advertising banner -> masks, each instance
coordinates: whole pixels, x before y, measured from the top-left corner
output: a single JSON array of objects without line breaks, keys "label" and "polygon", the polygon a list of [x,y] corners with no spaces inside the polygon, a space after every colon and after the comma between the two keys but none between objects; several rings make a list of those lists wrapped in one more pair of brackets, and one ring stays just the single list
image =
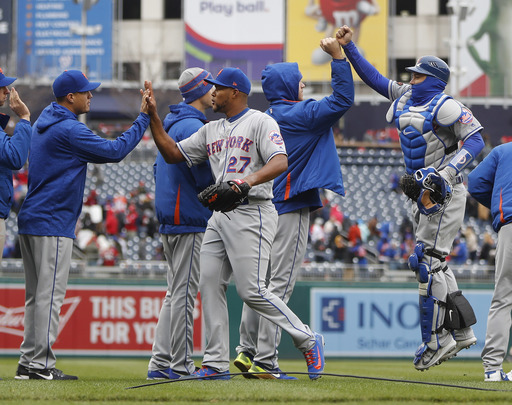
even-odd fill
[{"label": "advertising banner", "polygon": [[[17,50],[18,66],[17,77],[23,77],[30,76],[39,78],[43,77],[54,78],[67,69],[81,69],[81,58],[84,50],[87,64],[86,74],[90,80],[107,80],[112,79],[112,27],[113,21],[112,0],[90,1],[86,4],[93,4],[91,8],[85,12],[86,28],[83,32],[82,16],[82,1],[78,2],[73,0],[18,0],[18,29]],[[85,49],[82,49],[82,34],[86,34]]]},{"label": "advertising banner", "polygon": [[[332,58],[320,48],[319,44],[321,39],[334,36],[340,26],[347,25],[354,30],[353,41],[369,62],[373,65],[386,77],[388,69],[388,57],[387,53],[388,35],[388,0],[347,0],[343,1],[331,0],[287,0],[286,58],[286,62],[297,62],[304,77],[304,81],[330,81],[330,71],[329,64]],[[360,80],[356,74],[355,80]]]},{"label": "advertising banner", "polygon": [[[134,287],[121,286],[69,285],[61,311],[59,333],[54,349],[57,353],[77,355],[145,355],[150,356],[156,326],[162,302],[165,295],[165,287],[138,286]],[[23,338],[24,295],[24,286],[20,284],[0,284],[0,351],[5,354],[9,353],[14,354],[19,353],[19,348]],[[203,354],[204,346],[201,304],[198,296],[194,313],[194,355]]]},{"label": "advertising banner", "polygon": [[184,16],[186,33],[185,54],[186,67],[198,66],[209,70],[215,76],[222,67],[237,67],[243,70],[251,80],[261,80],[261,73],[264,67],[270,63],[282,62],[284,37],[284,0],[226,0],[212,1],[188,0],[184,3]]},{"label": "advertising banner", "polygon": [[[325,356],[377,357],[412,357],[421,342],[418,305],[418,291],[413,289],[401,290],[396,289],[342,288],[312,288],[311,293],[311,313],[312,329],[322,334],[325,339]],[[492,290],[468,290],[463,293],[474,309],[477,321],[473,328],[478,341],[476,345],[459,353],[457,357],[479,358],[485,339],[487,317],[492,296]]]},{"label": "advertising banner", "polygon": [[[512,67],[512,26],[510,22],[512,18],[512,0],[480,0],[469,3],[471,7],[460,22],[453,16],[452,31],[459,32],[460,39],[452,34],[452,50],[455,54],[451,56],[455,60],[460,57],[460,66],[450,66],[459,70],[460,79],[456,76],[460,82],[459,87],[461,96],[474,97],[512,97],[512,78],[510,74]],[[467,6],[464,2],[455,2]]]},{"label": "advertising banner", "polygon": [[14,72],[9,72],[6,68],[7,59],[11,51],[12,27],[12,0],[0,0],[0,62],[2,63],[2,67],[5,71],[7,75],[14,75]]}]

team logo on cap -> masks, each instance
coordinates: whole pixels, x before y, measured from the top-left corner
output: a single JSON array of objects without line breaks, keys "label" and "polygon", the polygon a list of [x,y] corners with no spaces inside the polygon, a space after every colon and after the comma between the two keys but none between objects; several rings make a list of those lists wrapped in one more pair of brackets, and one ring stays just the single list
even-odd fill
[{"label": "team logo on cap", "polygon": [[269,135],[270,140],[275,144],[278,145],[283,145],[284,143],[283,139],[281,135],[278,131],[272,131]]},{"label": "team logo on cap", "polygon": [[468,124],[472,122],[473,120],[473,116],[470,110],[465,107],[463,107],[462,110],[462,114],[460,118],[459,119],[460,122],[464,124]]}]

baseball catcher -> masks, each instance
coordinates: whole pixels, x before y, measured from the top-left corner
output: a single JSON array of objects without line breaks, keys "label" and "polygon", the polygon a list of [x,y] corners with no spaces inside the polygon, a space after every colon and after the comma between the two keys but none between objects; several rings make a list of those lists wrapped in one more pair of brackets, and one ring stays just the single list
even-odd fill
[{"label": "baseball catcher", "polygon": [[239,206],[246,199],[251,187],[248,183],[240,179],[236,179],[211,185],[198,194],[198,198],[202,205],[209,208],[212,211],[228,212],[233,210]]}]

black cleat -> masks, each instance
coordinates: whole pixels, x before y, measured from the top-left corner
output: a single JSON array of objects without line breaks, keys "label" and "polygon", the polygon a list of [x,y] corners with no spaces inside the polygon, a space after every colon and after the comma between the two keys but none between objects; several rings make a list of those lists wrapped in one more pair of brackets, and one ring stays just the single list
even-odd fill
[{"label": "black cleat", "polygon": [[17,380],[28,380],[29,378],[29,368],[24,366],[20,364],[18,364],[18,366],[15,377],[13,377]]},{"label": "black cleat", "polygon": [[29,379],[57,380],[78,380],[77,376],[68,375],[63,373],[61,370],[54,368],[50,369],[31,369],[29,373]]}]

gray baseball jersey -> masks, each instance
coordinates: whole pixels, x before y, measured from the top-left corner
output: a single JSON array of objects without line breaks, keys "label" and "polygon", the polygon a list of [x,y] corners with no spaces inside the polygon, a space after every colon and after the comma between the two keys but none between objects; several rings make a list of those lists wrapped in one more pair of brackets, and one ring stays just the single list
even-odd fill
[{"label": "gray baseball jersey", "polygon": [[[259,111],[251,109],[236,120],[222,119],[211,122],[200,128],[198,132],[177,144],[180,150],[185,157],[189,166],[200,163],[209,158],[212,172],[216,183],[242,178],[261,169],[271,158],[278,154],[286,154],[286,149],[277,124],[274,119]],[[273,182],[267,182],[262,184],[252,187],[249,193],[249,198],[262,199],[273,199],[272,188]]]}]

